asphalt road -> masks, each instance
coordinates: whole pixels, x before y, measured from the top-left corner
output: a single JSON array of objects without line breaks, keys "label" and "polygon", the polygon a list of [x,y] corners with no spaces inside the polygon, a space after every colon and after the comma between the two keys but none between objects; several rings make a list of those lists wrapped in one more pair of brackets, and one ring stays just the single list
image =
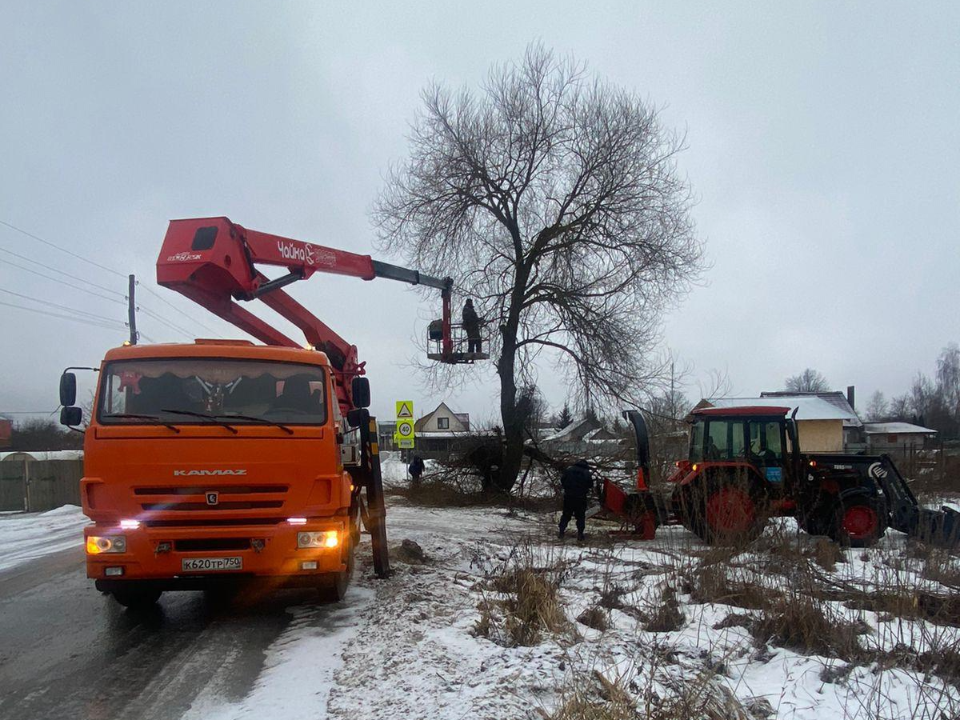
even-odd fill
[{"label": "asphalt road", "polygon": [[201,593],[167,593],[153,611],[130,612],[96,591],[84,573],[82,548],[44,557],[0,574],[0,720],[67,718],[101,720],[129,718],[157,720],[178,719],[202,690],[212,690],[226,701],[237,701],[246,695],[262,668],[265,650],[292,619],[286,608],[313,600],[302,592],[275,593],[252,602],[215,600]]}]

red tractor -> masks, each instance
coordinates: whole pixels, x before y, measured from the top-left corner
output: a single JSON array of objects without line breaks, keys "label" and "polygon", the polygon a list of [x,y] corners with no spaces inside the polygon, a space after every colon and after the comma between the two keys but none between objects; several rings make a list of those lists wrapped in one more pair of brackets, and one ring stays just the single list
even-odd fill
[{"label": "red tractor", "polygon": [[889,456],[801,452],[796,423],[788,407],[703,408],[693,412],[688,458],[677,462],[675,471],[668,480],[673,487],[668,499],[659,497],[649,491],[649,456],[647,430],[642,415],[636,411],[625,412],[636,432],[638,461],[637,492],[627,494],[608,479],[603,482],[602,509],[632,525],[644,539],[652,538],[658,525],[682,524],[708,543],[748,541],[760,534],[771,516],[793,516],[804,531],[814,535],[825,535],[842,544],[857,547],[873,545],[889,527],[939,544],[956,545],[960,531],[960,514],[948,508],[923,509]]}]

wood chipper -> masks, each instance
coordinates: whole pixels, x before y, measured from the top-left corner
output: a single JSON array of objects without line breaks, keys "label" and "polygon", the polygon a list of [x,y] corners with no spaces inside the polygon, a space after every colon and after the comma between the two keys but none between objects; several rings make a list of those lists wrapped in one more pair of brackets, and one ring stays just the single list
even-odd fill
[{"label": "wood chipper", "polygon": [[671,490],[666,496],[654,494],[649,487],[649,442],[646,424],[640,411],[624,412],[635,430],[638,466],[635,491],[627,492],[607,478],[602,481],[601,513],[626,523],[641,539],[652,539],[659,525],[681,524],[709,543],[748,541],[761,533],[770,517],[783,516],[795,517],[801,529],[813,535],[826,535],[840,544],[857,547],[871,546],[890,528],[932,543],[950,546],[960,544],[960,513],[949,508],[931,509],[923,508],[889,456],[829,453],[802,453],[795,418],[796,412],[787,407],[700,408],[692,413],[688,456],[675,463],[676,469],[668,480]]}]

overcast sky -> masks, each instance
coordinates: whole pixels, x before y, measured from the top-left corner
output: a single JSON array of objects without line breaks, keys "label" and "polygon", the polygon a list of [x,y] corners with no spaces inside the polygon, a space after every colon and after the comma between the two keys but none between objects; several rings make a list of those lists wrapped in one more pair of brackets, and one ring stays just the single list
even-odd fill
[{"label": "overcast sky", "polygon": [[[689,148],[678,161],[700,198],[694,215],[712,265],[704,282],[664,322],[664,345],[695,369],[688,395],[712,368],[727,372],[735,395],[782,387],[784,378],[809,366],[819,369],[837,389],[855,383],[861,409],[872,391],[904,392],[918,369],[932,374],[939,349],[960,336],[960,3],[939,3],[603,3],[451,3],[71,2],[7,2],[0,4],[0,219],[115,271],[93,267],[0,224],[0,302],[67,314],[10,292],[122,321],[124,280],[131,271],[182,314],[142,289],[141,331],[157,341],[184,340],[184,335],[146,313],[156,313],[192,335],[239,334],[177,294],[155,286],[154,265],[169,218],[225,215],[244,226],[364,253],[373,252],[369,211],[387,165],[406,156],[406,127],[418,106],[418,92],[430,79],[474,87],[493,62],[518,58],[531,39],[587,62],[592,71],[639,93],[662,109],[666,125],[686,131]],[[395,283],[317,277],[291,293],[357,346],[368,363],[377,413],[391,417],[394,399],[413,398],[419,415],[442,400],[480,420],[495,417],[497,383],[491,367],[475,366],[476,381],[445,398],[423,392],[408,363],[417,337],[440,307]],[[54,410],[58,374],[65,365],[98,364],[104,350],[123,341],[125,333],[0,305],[0,412]],[[94,284],[99,298],[12,266],[9,261],[46,274],[58,269]],[[544,393],[555,407],[563,403],[565,390],[542,373]],[[46,270],[10,255],[11,251],[43,264]]]}]

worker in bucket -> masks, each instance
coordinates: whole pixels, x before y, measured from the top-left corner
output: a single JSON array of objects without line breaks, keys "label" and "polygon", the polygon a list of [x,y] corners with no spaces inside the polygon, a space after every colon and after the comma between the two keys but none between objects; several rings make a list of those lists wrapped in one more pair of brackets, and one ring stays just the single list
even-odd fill
[{"label": "worker in bucket", "polygon": [[586,514],[589,493],[594,484],[588,463],[584,458],[569,467],[562,473],[560,482],[564,492],[562,513],[559,525],[559,538],[563,539],[571,517],[576,517],[577,538],[582,541],[584,537]]},{"label": "worker in bucket", "polygon": [[466,301],[462,311],[462,325],[466,333],[468,340],[468,352],[473,353],[481,353],[480,319],[474,308],[472,299],[468,298]]}]

